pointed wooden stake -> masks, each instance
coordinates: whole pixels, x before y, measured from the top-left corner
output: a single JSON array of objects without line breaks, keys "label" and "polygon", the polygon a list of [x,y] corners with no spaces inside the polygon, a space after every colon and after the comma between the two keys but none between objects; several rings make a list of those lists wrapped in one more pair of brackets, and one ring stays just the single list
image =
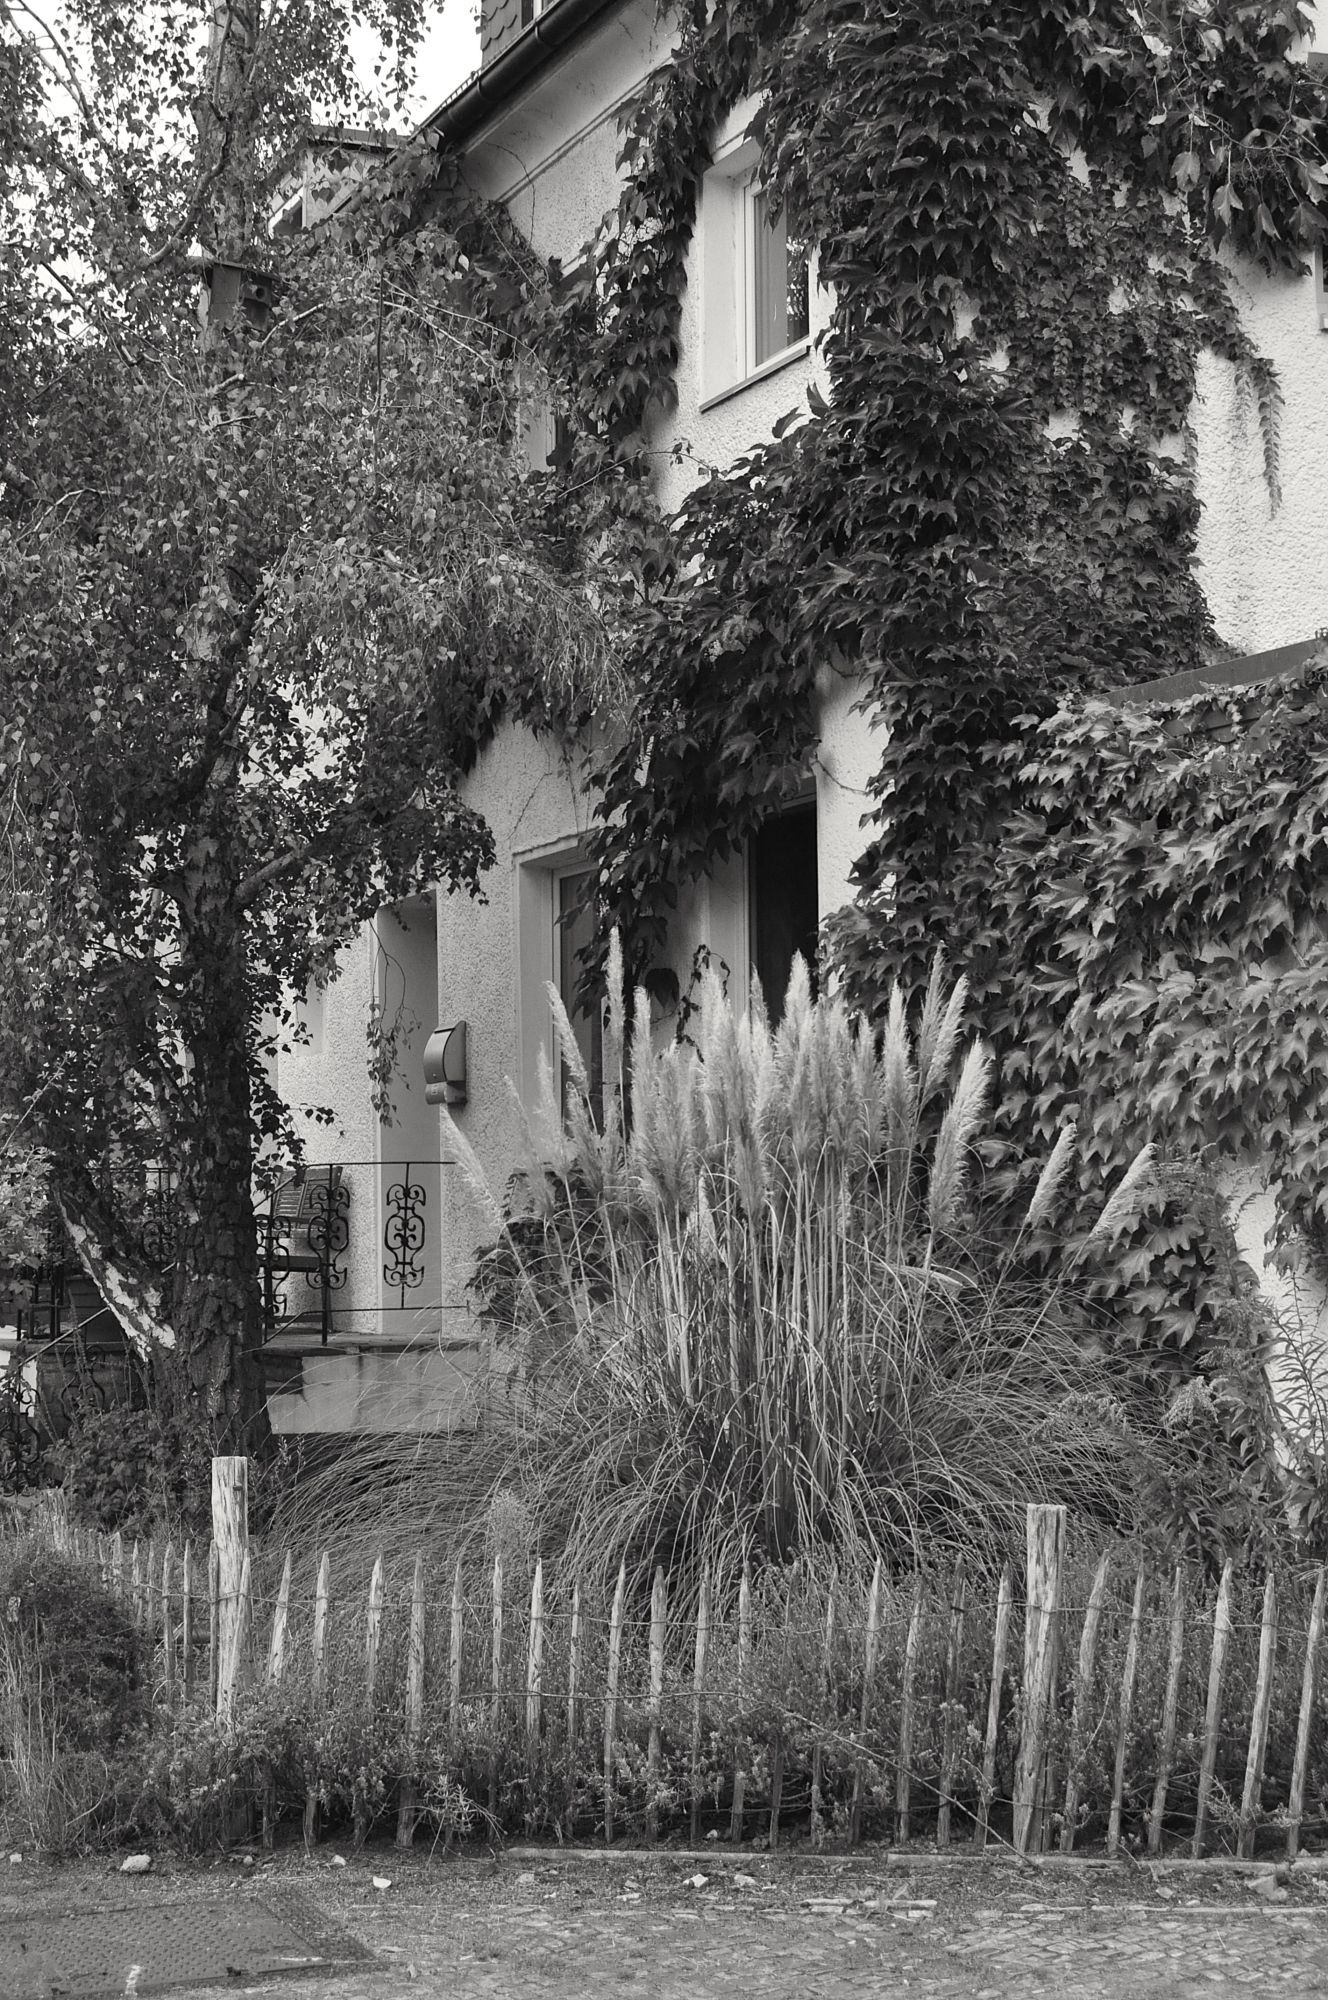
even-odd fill
[{"label": "pointed wooden stake", "polygon": [[876,1560],[869,1596],[865,1637],[864,1674],[859,1717],[859,1746],[855,1759],[855,1776],[850,1812],[849,1845],[857,1845],[861,1837],[863,1785],[863,1747],[871,1714],[879,1640],[882,1576],[881,1558]]},{"label": "pointed wooden stake", "polygon": [[464,1631],[464,1602],[462,1592],[461,1562],[459,1557],[455,1565],[451,1605],[449,1660],[449,1726],[454,1733],[460,1725]]},{"label": "pointed wooden stake", "polygon": [[208,1570],[208,1591],[209,1623],[208,1646],[209,1706],[216,1711],[220,1681],[221,1628],[220,1621],[220,1555],[214,1539],[209,1545]]},{"label": "pointed wooden stake", "polygon": [[1230,1599],[1233,1562],[1229,1559],[1224,1564],[1215,1605],[1205,1721],[1204,1742],[1199,1778],[1192,1852],[1194,1859],[1202,1856],[1208,1806],[1215,1769],[1221,1713],[1221,1697],[1225,1663],[1231,1632]]},{"label": "pointed wooden stake", "polygon": [[608,1646],[608,1665],[604,1717],[603,1757],[605,1801],[605,1843],[612,1846],[614,1821],[614,1750],[623,1622],[625,1603],[625,1558],[621,1564],[611,1610]]},{"label": "pointed wooden stake", "polygon": [[[311,1646],[311,1694],[315,1710],[321,1709],[326,1694],[327,1680],[326,1667],[327,1639],[330,1593],[330,1564],[328,1552],[324,1551],[320,1557],[316,1576],[314,1618]],[[306,1791],[303,1831],[306,1848],[311,1847],[317,1837],[319,1802],[317,1789],[311,1785]]]},{"label": "pointed wooden stake", "polygon": [[1024,1663],[1024,1716],[1014,1786],[1014,1848],[1019,1855],[1040,1851],[1042,1833],[1040,1801],[1044,1793],[1045,1769],[1056,1688],[1056,1668],[1066,1527],[1066,1507],[1030,1503],[1027,1512],[1027,1572]]},{"label": "pointed wooden stake", "polygon": [[944,1689],[945,1710],[942,1725],[941,1794],[938,1812],[936,1838],[938,1848],[946,1848],[950,1843],[952,1798],[958,1752],[964,1721],[959,1699],[966,1592],[965,1563],[961,1553],[953,1574]]},{"label": "pointed wooden stake", "polygon": [[1097,1639],[1104,1599],[1110,1558],[1103,1554],[1094,1575],[1080,1639],[1072,1714],[1065,1798],[1060,1845],[1062,1853],[1071,1854],[1077,1829],[1079,1787],[1082,1763],[1088,1738],[1088,1716]]},{"label": "pointed wooden stake", "polygon": [[1302,1679],[1301,1699],[1288,1810],[1287,1859],[1294,1862],[1298,1849],[1303,1807],[1315,1689],[1317,1662],[1324,1626],[1326,1570],[1321,1564],[1317,1574],[1309,1627]]},{"label": "pointed wooden stake", "polygon": [[1002,1573],[999,1584],[993,1642],[993,1653],[981,1784],[973,1838],[974,1847],[980,1852],[985,1847],[992,1799],[994,1795],[1000,1712],[1012,1609],[1012,1582],[1010,1570],[1007,1566]]},{"label": "pointed wooden stake", "polygon": [[375,1702],[378,1665],[381,1643],[382,1618],[385,1587],[385,1572],[384,1559],[381,1552],[376,1558],[371,1575],[366,1610],[365,1639],[365,1711],[372,1716]]},{"label": "pointed wooden stake", "polygon": [[1108,1859],[1115,1859],[1118,1852],[1135,1683],[1137,1674],[1144,1594],[1146,1585],[1146,1568],[1141,1560],[1137,1571],[1121,1686],[1113,1785],[1106,1844]]},{"label": "pointed wooden stake", "polygon": [[837,1577],[833,1570],[828,1587],[822,1654],[820,1686],[820,1727],[816,1733],[813,1750],[811,1822],[812,1847],[819,1848],[824,1840],[823,1757],[824,1736],[829,1727],[832,1713],[832,1683]]},{"label": "pointed wooden stake", "polygon": [[531,1594],[528,1642],[526,1720],[527,1738],[533,1749],[542,1734],[543,1711],[542,1702],[542,1672],[545,1617],[542,1561],[537,1560]]},{"label": "pointed wooden stake", "polygon": [[1177,1730],[1179,1691],[1183,1662],[1185,1596],[1183,1568],[1178,1564],[1174,1570],[1167,1678],[1158,1754],[1158,1766],[1149,1820],[1147,1851],[1151,1857],[1160,1853],[1168,1788]]},{"label": "pointed wooden stake", "polygon": [[701,1582],[695,1636],[692,1720],[690,1755],[691,1796],[690,1811],[690,1843],[695,1848],[699,1839],[699,1817],[702,1792],[701,1775],[701,1755],[704,1690],[711,1610],[711,1575],[706,1569]]},{"label": "pointed wooden stake", "polygon": [[571,1841],[575,1814],[579,1706],[579,1684],[582,1637],[582,1584],[579,1578],[574,1583],[570,1618],[567,1695],[567,1803],[564,1819],[564,1838]]},{"label": "pointed wooden stake", "polygon": [[1262,1778],[1273,1689],[1277,1622],[1275,1574],[1271,1571],[1267,1574],[1264,1595],[1258,1668],[1245,1775],[1237,1851],[1239,1859],[1252,1859],[1261,1803]]},{"label": "pointed wooden stake", "polygon": [[173,1705],[176,1675],[175,1644],[173,1614],[173,1546],[168,1542],[162,1559],[161,1588],[163,1677],[165,1698],[168,1709]]},{"label": "pointed wooden stake", "polygon": [[183,1694],[186,1704],[192,1699],[195,1677],[194,1642],[194,1587],[192,1542],[187,1542],[184,1550],[181,1581],[181,1642]]},{"label": "pointed wooden stake", "polygon": [[[414,1566],[407,1662],[405,1714],[405,1735],[407,1747],[412,1756],[417,1752],[423,1726],[425,1663],[425,1591],[423,1554],[417,1551]],[[409,1849],[413,1843],[417,1816],[417,1792],[413,1774],[407,1773],[401,1781],[396,1846]]]},{"label": "pointed wooden stake", "polygon": [[497,1819],[499,1770],[499,1730],[502,1708],[502,1665],[504,1612],[502,1556],[500,1552],[495,1558],[492,1579],[491,1703],[490,1708],[491,1743],[489,1766],[489,1810],[491,1819]]},{"label": "pointed wooden stake", "polygon": [[667,1593],[664,1572],[660,1567],[656,1572],[652,1591],[649,1642],[650,1691],[646,1821],[645,1832],[647,1845],[654,1845],[658,1834],[658,1793],[662,1746],[662,1698],[667,1612]]},{"label": "pointed wooden stake", "polygon": [[280,1685],[284,1675],[287,1649],[292,1563],[291,1553],[288,1549],[285,1554],[271,1630],[267,1666],[268,1683],[274,1686]]},{"label": "pointed wooden stake", "polygon": [[[739,1592],[739,1624],[736,1698],[738,1710],[742,1710],[751,1644],[751,1598],[749,1565],[744,1561]],[[735,1753],[735,1767],[730,1830],[731,1841],[736,1845],[741,1842],[743,1835],[746,1778],[739,1753]]]},{"label": "pointed wooden stake", "polygon": [[901,1692],[898,1762],[896,1776],[896,1838],[899,1845],[906,1845],[910,1836],[910,1817],[916,1670],[920,1641],[923,1597],[922,1578],[916,1573],[914,1578],[904,1656]]}]

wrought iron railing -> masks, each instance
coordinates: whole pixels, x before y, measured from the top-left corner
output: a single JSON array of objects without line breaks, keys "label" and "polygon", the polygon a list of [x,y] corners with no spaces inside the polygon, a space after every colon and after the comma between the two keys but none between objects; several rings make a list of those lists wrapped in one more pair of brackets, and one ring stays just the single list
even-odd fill
[{"label": "wrought iron railing", "polygon": [[[431,1295],[431,1275],[442,1285],[441,1210],[443,1183],[451,1160],[391,1159],[304,1163],[264,1174],[271,1190],[254,1204],[266,1339],[282,1332],[315,1330],[325,1346],[339,1325],[348,1329],[385,1315],[412,1315],[442,1303]],[[70,1325],[69,1280],[78,1273],[66,1246],[39,1269],[0,1279],[0,1327],[22,1343],[58,1341]],[[175,1261],[177,1209],[172,1179],[164,1169],[151,1169],[144,1184],[115,1202],[117,1221],[124,1220],[126,1261],[169,1276]]]},{"label": "wrought iron railing", "polygon": [[[441,1199],[444,1172],[454,1164],[449,1160],[400,1159],[309,1163],[280,1180],[257,1215],[267,1337],[316,1325],[325,1346],[338,1326],[350,1331],[357,1322],[389,1314],[413,1315],[441,1303],[443,1263],[441,1251]],[[366,1207],[379,1213],[379,1241],[371,1251],[366,1235],[372,1224]],[[439,1298],[430,1297],[430,1274],[438,1278]],[[352,1263],[358,1276],[360,1297],[353,1297]]]}]

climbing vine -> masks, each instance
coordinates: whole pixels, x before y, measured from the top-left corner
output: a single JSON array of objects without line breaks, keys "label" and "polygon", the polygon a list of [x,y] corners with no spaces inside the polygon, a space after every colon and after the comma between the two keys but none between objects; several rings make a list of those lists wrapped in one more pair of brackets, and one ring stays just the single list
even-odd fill
[{"label": "climbing vine", "polygon": [[[1104,1171],[1152,1125],[1186,1144],[1272,1135],[1289,1217],[1311,1218],[1320,1181],[1317,1056],[1298,1095],[1285,1086],[1312,972],[1267,991],[1242,976],[1224,1000],[1221,977],[1270,940],[1266,918],[1301,782],[1265,760],[1295,741],[1285,730],[1259,743],[1261,781],[1287,785],[1286,812],[1242,850],[1256,794],[1232,791],[1242,752],[1184,754],[1184,784],[1167,806],[1163,723],[1081,705],[1087,698],[1211,661],[1221,644],[1198,581],[1192,413],[1200,354],[1227,360],[1258,410],[1268,491],[1278,501],[1278,387],[1242,323],[1226,273],[1231,255],[1294,272],[1328,231],[1324,87],[1301,57],[1308,23],[1297,6],[1254,0],[954,0],[863,9],[857,0],[725,0],[686,12],[671,59],[647,83],[625,132],[622,197],[577,271],[524,285],[515,323],[550,363],[571,439],[550,477],[551,506],[596,538],[631,705],[596,766],[593,849],[602,932],[620,929],[635,970],[668,995],[665,942],[679,886],[710,871],[806,780],[818,738],[818,690],[828,672],[852,676],[884,746],[854,899],[827,942],[851,1001],[877,1014],[893,979],[916,985],[939,945],[961,962],[1003,1063],[1011,1157],[1074,1109],[1088,1120],[1085,1177]],[[762,179],[817,255],[833,308],[820,348],[831,391],[734,466],[701,480],[669,522],[648,495],[649,450],[673,396],[682,296],[699,187],[719,120],[744,95],[757,100]],[[1170,1259],[1177,1343],[1207,1298],[1194,1205],[1160,1200],[1138,1298]],[[1148,913],[1108,950],[1095,896]],[[1238,886],[1205,902],[1199,880],[1213,840]],[[1223,1035],[1246,1052],[1229,1088],[1215,1085],[1213,1051]],[[1109,820],[1109,874],[1086,874],[1082,855]],[[1187,872],[1189,897],[1167,919],[1168,882]],[[1241,1095],[1263,1058],[1276,1067],[1266,1090]],[[1190,1089],[1192,1063],[1208,1064],[1209,1087]]]}]

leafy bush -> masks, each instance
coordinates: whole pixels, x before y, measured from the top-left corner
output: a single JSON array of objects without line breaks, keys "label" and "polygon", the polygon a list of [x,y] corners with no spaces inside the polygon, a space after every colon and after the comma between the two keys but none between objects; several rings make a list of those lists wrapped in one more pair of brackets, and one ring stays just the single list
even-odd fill
[{"label": "leafy bush", "polygon": [[209,1530],[211,1498],[211,1442],[202,1427],[152,1406],[136,1409],[119,1406],[108,1409],[85,1406],[77,1410],[66,1435],[57,1448],[57,1463],[75,1511],[101,1530],[145,1536],[160,1526],[204,1537]]},{"label": "leafy bush", "polygon": [[454,1776],[443,1733],[434,1727],[411,1739],[398,1704],[367,1710],[358,1682],[346,1681],[344,1694],[315,1695],[307,1676],[296,1672],[275,1685],[260,1680],[239,1691],[230,1715],[222,1719],[199,1707],[161,1715],[136,1772],[136,1795],[130,1818],[135,1834],[194,1852],[224,1843],[238,1816],[261,1813],[270,1829],[278,1820],[299,1821],[312,1793],[324,1823],[352,1823],[360,1839],[386,1820],[394,1825],[403,1781],[412,1784],[419,1820],[436,1831],[465,1835],[473,1823],[474,1807]]},{"label": "leafy bush", "polygon": [[147,1717],[142,1644],[131,1619],[89,1566],[63,1556],[32,1539],[7,1552],[0,1569],[0,1719],[8,1759],[3,1786],[3,1813],[10,1836],[53,1853],[80,1846],[117,1819],[123,1807],[126,1751]]},{"label": "leafy bush", "polygon": [[77,1748],[113,1748],[138,1727],[146,1710],[145,1667],[140,1636],[125,1607],[101,1582],[93,1567],[61,1554],[33,1539],[19,1543],[0,1564],[0,1661],[20,1692],[33,1692],[39,1687],[58,1719],[63,1740]]}]

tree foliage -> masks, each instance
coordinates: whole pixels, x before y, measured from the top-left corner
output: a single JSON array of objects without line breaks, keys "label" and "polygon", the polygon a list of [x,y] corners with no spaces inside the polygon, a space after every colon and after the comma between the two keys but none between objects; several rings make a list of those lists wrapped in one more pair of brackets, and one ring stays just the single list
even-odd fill
[{"label": "tree foliage", "polygon": [[[457,289],[457,241],[440,227],[400,235],[420,161],[410,153],[309,239],[269,238],[272,180],[315,102],[348,93],[350,13],[338,4],[218,10],[166,9],[129,21],[79,1],[55,35],[18,7],[4,13],[7,263],[4,369],[16,389],[0,508],[0,790],[7,828],[0,936],[11,973],[0,1017],[10,1087],[41,1088],[61,1203],[115,1261],[132,1266],[132,1187],[144,1160],[164,1162],[176,1182],[174,1273],[159,1296],[143,1289],[140,1325],[174,1343],[173,1384],[220,1433],[262,1413],[252,1177],[257,1148],[292,1140],[265,1078],[266,1030],[376,908],[436,884],[475,893],[492,850],[487,827],[461,797],[460,778],[509,701],[549,721],[574,701],[600,650],[595,626],[523,496],[510,369],[500,343],[475,326]],[[373,17],[408,55],[419,10],[394,1]]]}]

